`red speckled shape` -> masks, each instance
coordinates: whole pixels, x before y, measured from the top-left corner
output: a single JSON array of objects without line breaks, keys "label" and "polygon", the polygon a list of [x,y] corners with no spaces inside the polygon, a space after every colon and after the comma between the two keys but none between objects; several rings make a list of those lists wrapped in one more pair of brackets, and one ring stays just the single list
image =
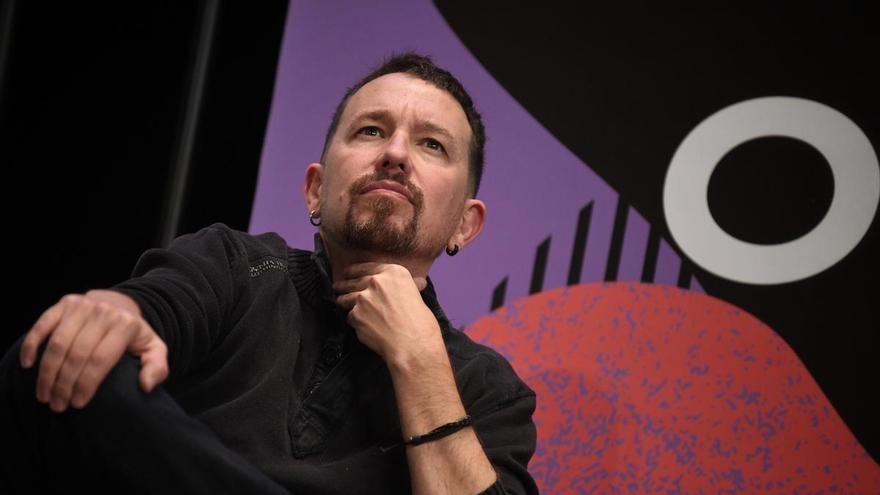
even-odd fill
[{"label": "red speckled shape", "polygon": [[466,333],[504,354],[539,397],[534,418],[538,429],[538,448],[529,468],[544,494],[590,493],[595,494],[880,494],[880,468],[858,443],[792,350],[772,329],[740,309],[709,296],[672,287],[628,283],[582,285],[543,292],[515,302],[475,322]]}]

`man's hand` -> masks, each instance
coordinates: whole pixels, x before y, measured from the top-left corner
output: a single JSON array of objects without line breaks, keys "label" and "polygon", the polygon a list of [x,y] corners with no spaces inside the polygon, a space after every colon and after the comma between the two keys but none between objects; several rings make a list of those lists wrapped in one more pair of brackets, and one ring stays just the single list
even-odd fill
[{"label": "man's hand", "polygon": [[39,401],[50,404],[52,411],[62,412],[70,405],[81,409],[91,400],[100,384],[126,351],[141,358],[142,367],[139,376],[141,388],[147,393],[168,377],[167,346],[142,317],[136,302],[122,293],[108,290],[92,290],[83,295],[70,293],[44,312],[27,334],[21,347],[20,357],[22,366],[28,368],[34,365],[38,347],[49,338],[39,366],[36,395]]},{"label": "man's hand", "polygon": [[427,285],[426,278],[413,278],[408,270],[401,265],[369,262],[349,266],[343,274],[344,279],[333,284],[338,294],[337,303],[348,311],[348,321],[356,331],[359,340],[388,361],[407,355],[418,354],[428,346],[445,350],[437,321],[430,309],[425,305],[419,293]]}]

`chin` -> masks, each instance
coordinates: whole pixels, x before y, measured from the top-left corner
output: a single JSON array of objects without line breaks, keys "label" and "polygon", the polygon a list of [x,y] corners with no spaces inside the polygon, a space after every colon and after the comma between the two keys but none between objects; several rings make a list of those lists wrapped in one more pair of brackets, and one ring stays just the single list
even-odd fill
[{"label": "chin", "polygon": [[358,208],[355,212],[354,219],[357,224],[361,225],[381,223],[393,228],[404,229],[412,220],[412,213],[403,211],[399,208],[390,211],[386,210],[378,210],[370,208],[366,209]]}]

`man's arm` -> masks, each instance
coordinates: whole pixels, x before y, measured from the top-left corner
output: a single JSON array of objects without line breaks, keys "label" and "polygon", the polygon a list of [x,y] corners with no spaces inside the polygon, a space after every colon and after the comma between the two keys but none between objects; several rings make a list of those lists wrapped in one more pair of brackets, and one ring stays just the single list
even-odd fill
[{"label": "man's arm", "polygon": [[[441,425],[463,418],[466,413],[460,398],[448,356],[440,338],[439,351],[434,345],[426,352],[416,355],[400,355],[387,363],[391,374],[400,415],[403,437],[425,434]],[[496,474],[471,426],[443,438],[406,448],[412,482],[413,494],[441,493],[480,493],[496,481]],[[439,338],[441,334],[438,326],[434,332]]]},{"label": "man's arm", "polygon": [[[425,284],[424,280],[414,280],[404,267],[390,264],[364,263],[349,268],[344,275],[345,279],[333,285],[340,294],[338,303],[349,310],[348,320],[354,328],[360,341],[384,358],[392,378],[404,438],[424,434],[442,425],[461,419],[466,413],[457,388],[453,372],[437,320],[421,299],[419,291]],[[467,427],[445,437],[419,445],[406,447],[413,491],[417,494],[453,493],[457,494],[480,493],[496,482],[497,476],[473,428]]]},{"label": "man's arm", "polygon": [[216,224],[175,239],[168,248],[147,250],[139,259],[131,278],[107,290],[90,291],[84,295],[72,294],[64,297],[41,316],[25,338],[20,355],[22,366],[27,368],[35,365],[38,347],[46,341],[46,348],[39,363],[37,398],[59,413],[71,405],[80,409],[88,403],[107,374],[119,361],[125,351],[141,357],[140,385],[147,393],[171,375],[184,373],[207,354],[218,338],[226,313],[234,305],[236,281],[248,277],[242,248],[226,225]]}]

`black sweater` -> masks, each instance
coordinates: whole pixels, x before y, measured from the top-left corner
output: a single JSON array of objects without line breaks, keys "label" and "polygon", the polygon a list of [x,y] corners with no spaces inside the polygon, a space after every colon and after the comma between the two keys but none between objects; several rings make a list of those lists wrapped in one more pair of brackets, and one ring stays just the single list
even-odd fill
[{"label": "black sweater", "polygon": [[[315,253],[289,248],[281,237],[273,233],[254,236],[216,224],[176,239],[167,249],[150,249],[139,259],[131,279],[113,287],[136,300],[145,318],[167,344],[171,374],[165,386],[187,412],[208,425],[224,443],[294,493],[409,493],[409,476],[395,399],[388,371],[380,357],[361,344],[334,301],[328,266],[318,235]],[[442,311],[430,282],[421,295],[439,322],[465,410],[475,419],[474,428],[500,479],[487,493],[537,493],[537,488],[525,468],[535,448],[536,430],[531,418],[536,398],[501,355],[452,328]]]}]

